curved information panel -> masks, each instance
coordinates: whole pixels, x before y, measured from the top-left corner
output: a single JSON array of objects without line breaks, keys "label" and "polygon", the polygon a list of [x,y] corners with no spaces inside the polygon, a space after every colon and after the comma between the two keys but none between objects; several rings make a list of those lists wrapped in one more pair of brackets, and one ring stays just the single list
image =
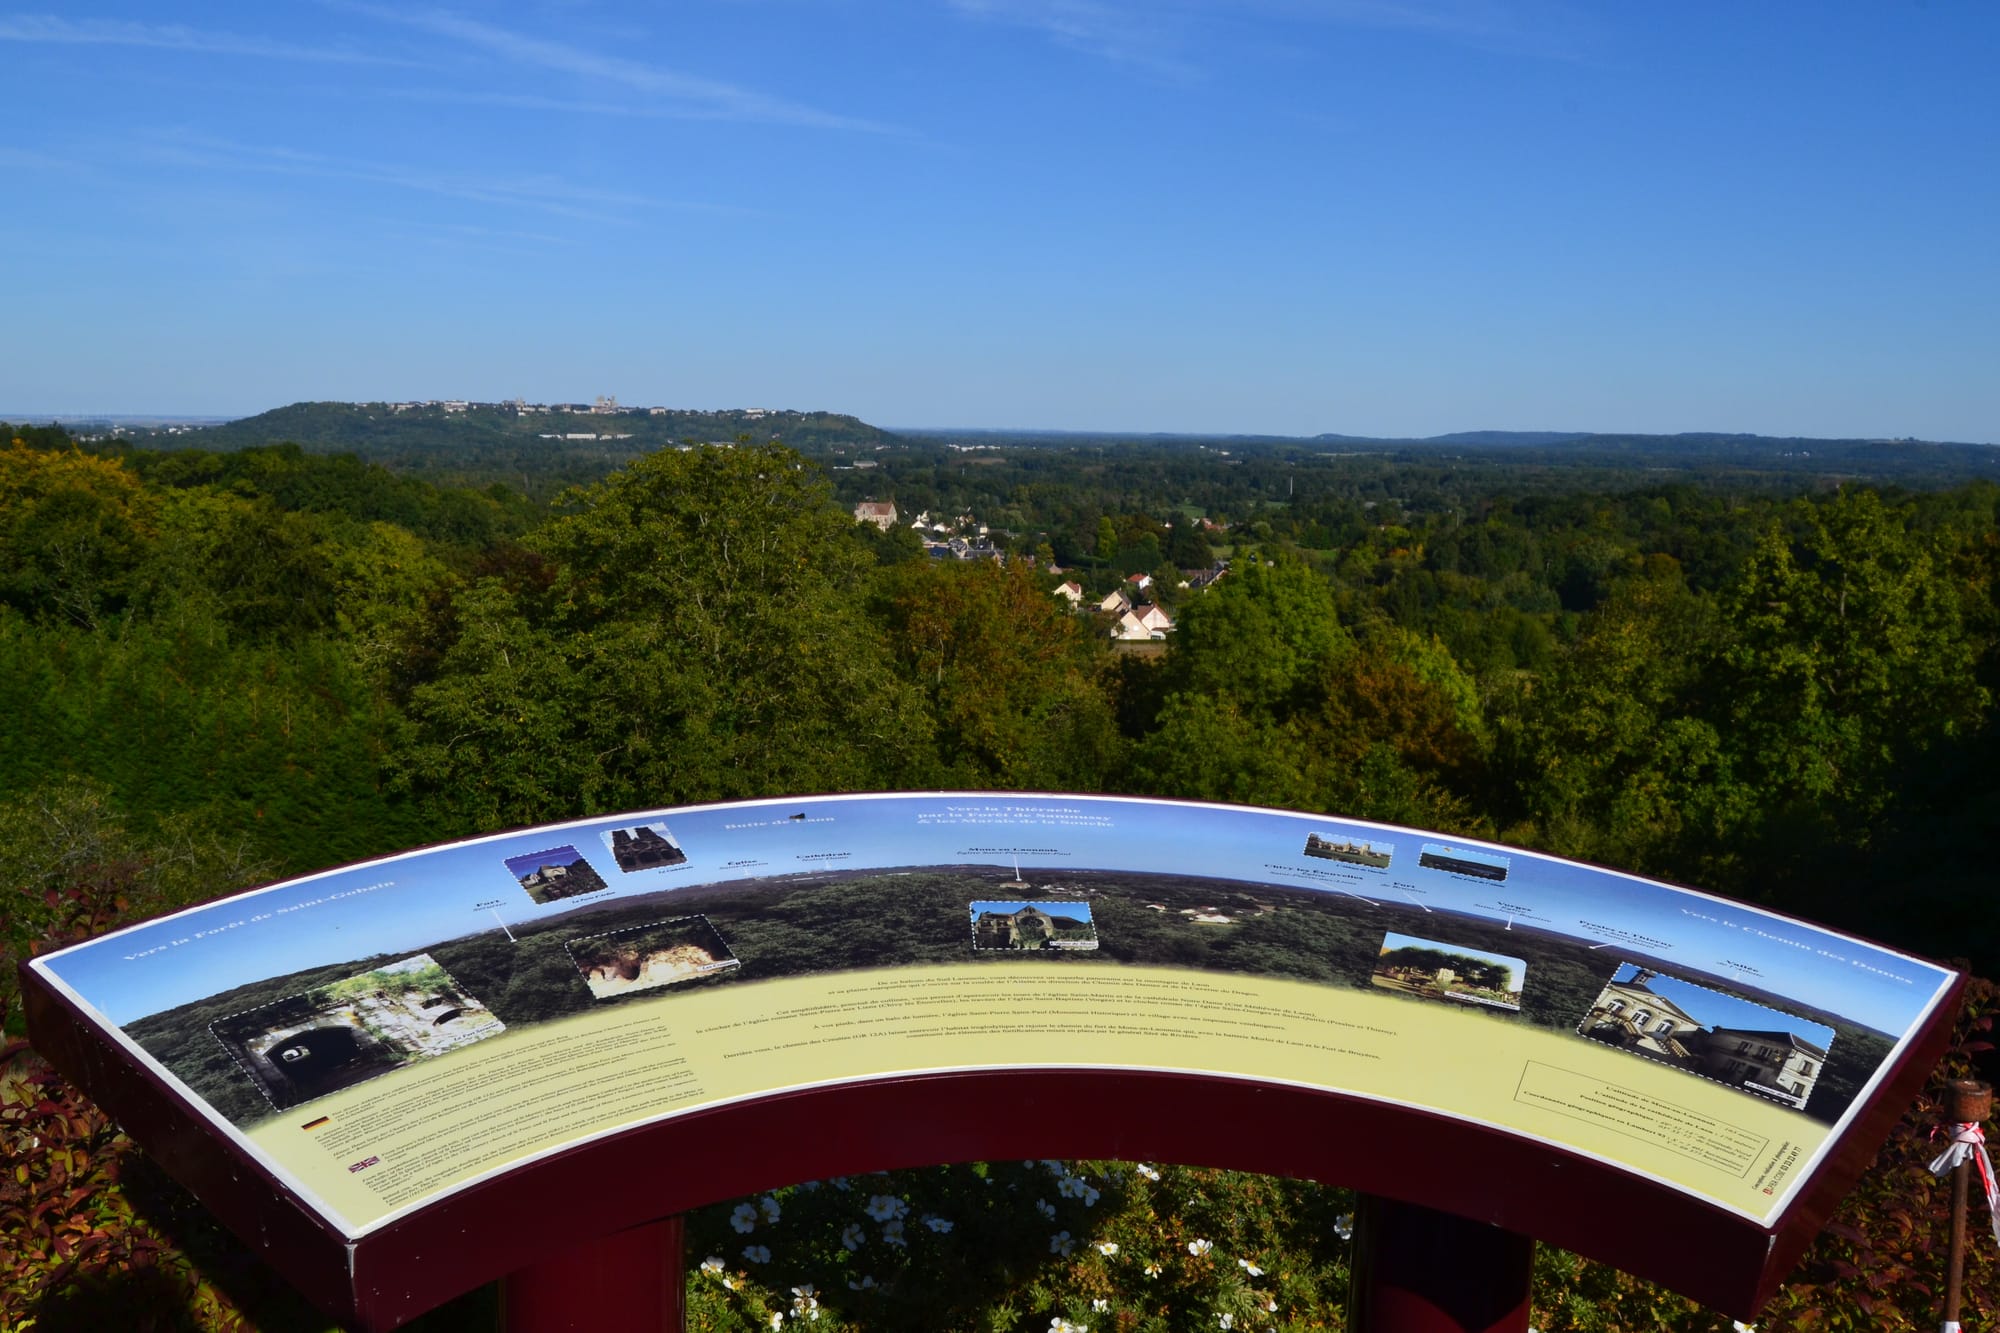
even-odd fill
[{"label": "curved information panel", "polygon": [[290,1194],[318,1225],[353,1242],[470,1187],[606,1135],[781,1092],[945,1071],[1043,1069],[1156,1071],[1314,1090],[1473,1124],[1585,1157],[1764,1227],[1772,1224],[1950,996],[1958,974],[1923,960],[1707,895],[1508,848],[1310,815],[1108,797],[923,794],[811,798],[641,813],[481,838],[328,872],[217,901],[35,960],[31,969],[67,1009]]}]

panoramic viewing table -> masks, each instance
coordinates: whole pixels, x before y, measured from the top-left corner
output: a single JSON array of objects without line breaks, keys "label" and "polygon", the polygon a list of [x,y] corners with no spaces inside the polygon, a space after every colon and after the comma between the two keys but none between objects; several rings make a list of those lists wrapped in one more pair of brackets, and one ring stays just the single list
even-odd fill
[{"label": "panoramic viewing table", "polygon": [[[1963,976],[1945,967],[1737,902],[1508,847],[1317,815],[1124,798],[944,793],[797,798],[642,812],[493,835],[342,868],[232,896],[35,959],[24,968],[34,1043],[303,1293],[356,1329],[387,1330],[473,1287],[515,1273],[524,1290],[603,1241],[721,1199],[811,1178],[955,1161],[1071,1156],[1183,1162],[1294,1176],[1365,1192],[1354,1296],[1362,1327],[1524,1328],[1528,1237],[1567,1247],[1748,1319],[1781,1282],[1942,1053]],[[1484,1297],[1418,1325],[1407,1301],[1436,1300],[1438,1227],[1452,1229],[1454,1286]]]}]

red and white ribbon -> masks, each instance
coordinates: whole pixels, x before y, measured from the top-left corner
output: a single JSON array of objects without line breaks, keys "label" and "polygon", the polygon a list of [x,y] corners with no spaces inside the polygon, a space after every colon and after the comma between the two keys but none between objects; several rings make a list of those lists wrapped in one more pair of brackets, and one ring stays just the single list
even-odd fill
[{"label": "red and white ribbon", "polygon": [[1996,1185],[1994,1168],[1986,1150],[1982,1127],[1977,1121],[1952,1124],[1950,1145],[1929,1164],[1930,1172],[1940,1176],[1948,1173],[1964,1162],[1971,1161],[1981,1181],[1992,1222],[1992,1227],[1996,1242],[2000,1244],[2000,1185]]}]

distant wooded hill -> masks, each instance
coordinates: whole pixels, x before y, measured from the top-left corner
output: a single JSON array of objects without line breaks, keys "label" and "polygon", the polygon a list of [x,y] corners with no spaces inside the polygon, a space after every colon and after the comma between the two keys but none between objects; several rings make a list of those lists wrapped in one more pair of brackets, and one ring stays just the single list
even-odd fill
[{"label": "distant wooded hill", "polygon": [[506,405],[473,405],[457,411],[430,404],[301,402],[232,422],[193,429],[122,432],[136,442],[159,447],[228,451],[289,441],[311,452],[349,453],[408,472],[422,472],[442,482],[470,485],[505,479],[533,494],[552,480],[563,483],[593,481],[626,462],[665,446],[693,442],[733,442],[745,436],[758,444],[778,440],[812,454],[871,449],[898,438],[852,416],[827,412],[731,410],[718,411],[627,409],[603,413],[580,410],[518,410]]},{"label": "distant wooded hill", "polygon": [[1626,484],[1642,484],[1642,473],[1698,471],[1710,477],[1756,474],[1951,483],[1974,479],[2000,479],[2000,447],[1984,444],[1896,439],[1831,439],[1711,432],[1654,435],[1626,433],[1471,431],[1420,438],[1360,436],[1328,433],[1308,437],[1131,433],[974,431],[903,431],[900,437],[912,443],[975,449],[1082,449],[1132,445],[1224,451],[1246,459],[1284,452],[1300,457],[1325,454],[1372,455],[1431,465],[1477,463],[1530,467],[1586,467],[1627,472]]},{"label": "distant wooded hill", "polygon": [[[1826,439],[1723,433],[1645,434],[1542,431],[1467,431],[1418,439],[1324,433],[1313,437],[999,430],[886,430],[846,414],[825,412],[627,408],[600,414],[573,404],[541,411],[487,403],[454,410],[439,404],[299,403],[228,423],[197,427],[112,430],[151,447],[228,451],[289,441],[315,453],[345,453],[447,484],[481,486],[498,480],[534,495],[593,480],[659,447],[691,442],[778,441],[842,470],[877,454],[918,454],[939,462],[956,450],[1058,453],[1131,446],[1169,453],[1220,453],[1260,461],[1355,454],[1415,464],[1584,469],[1621,473],[1620,484],[1635,485],[1662,471],[1699,472],[1710,476],[1827,477],[1942,484],[2000,477],[2000,446],[1908,440]],[[841,493],[894,493],[885,476],[856,470]]]}]

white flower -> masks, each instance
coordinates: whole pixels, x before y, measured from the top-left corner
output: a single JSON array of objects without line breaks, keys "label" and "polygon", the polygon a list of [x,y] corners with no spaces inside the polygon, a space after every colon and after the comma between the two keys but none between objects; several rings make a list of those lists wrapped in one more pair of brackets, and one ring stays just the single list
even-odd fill
[{"label": "white flower", "polygon": [[1262,1268],[1245,1259],[1238,1259],[1239,1266],[1247,1272],[1252,1277],[1262,1276],[1265,1272]]},{"label": "white flower", "polygon": [[935,1233],[946,1234],[953,1230],[955,1224],[947,1219],[934,1215],[925,1215],[922,1220],[924,1224]]},{"label": "white flower", "polygon": [[1086,1185],[1083,1194],[1083,1199],[1086,1207],[1093,1206],[1101,1196],[1099,1191],[1093,1187]]},{"label": "white flower", "polygon": [[1213,1249],[1212,1243],[1205,1239],[1198,1239],[1188,1243],[1187,1250],[1191,1256],[1198,1257],[1205,1255]]},{"label": "white flower", "polygon": [[1115,1242],[1106,1241],[1097,1243],[1096,1247],[1101,1254],[1108,1257],[1118,1253],[1120,1246]]},{"label": "white flower", "polygon": [[847,1284],[850,1290],[861,1291],[874,1288],[877,1284],[871,1275],[864,1275],[858,1282],[850,1278]]},{"label": "white flower", "polygon": [[1150,1279],[1158,1276],[1162,1270],[1160,1265],[1156,1263],[1148,1263],[1143,1270],[1145,1276]]},{"label": "white flower", "polygon": [[1064,1197],[1081,1197],[1087,1187],[1084,1181],[1073,1175],[1066,1175],[1058,1183],[1058,1193]]},{"label": "white flower", "polygon": [[1109,1304],[1108,1300],[1102,1299],[1093,1299],[1091,1305],[1093,1312],[1105,1312],[1109,1310]]},{"label": "white flower", "polygon": [[737,1286],[736,1280],[732,1277],[725,1274],[719,1279],[726,1289],[731,1290],[735,1290]]},{"label": "white flower", "polygon": [[772,1312],[770,1319],[770,1328],[777,1329],[781,1327],[784,1320],[784,1314],[781,1312]]},{"label": "white flower", "polygon": [[1333,1228],[1338,1237],[1344,1241],[1351,1239],[1353,1232],[1353,1225],[1354,1219],[1352,1214],[1343,1214],[1335,1220]]},{"label": "white flower", "polygon": [[838,1190],[847,1191],[851,1189],[850,1181],[845,1177],[838,1177],[832,1179],[830,1183]]},{"label": "white flower", "polygon": [[1058,1316],[1053,1318],[1050,1326],[1049,1333],[1089,1333],[1088,1325],[1078,1324]]},{"label": "white flower", "polygon": [[1048,1220],[1054,1220],[1056,1213],[1054,1206],[1041,1199],[1037,1199],[1035,1205],[1037,1211]]},{"label": "white flower", "polygon": [[1157,1182],[1160,1178],[1160,1173],[1154,1167],[1144,1164],[1136,1164],[1135,1169],[1138,1174],[1149,1181]]},{"label": "white flower", "polygon": [[719,1256],[709,1256],[700,1265],[701,1271],[712,1275],[721,1273],[725,1267],[724,1262]]},{"label": "white flower", "polygon": [[1734,1333],[1756,1333],[1755,1326],[1738,1321],[1732,1321]]},{"label": "white flower", "polygon": [[1050,1253],[1067,1256],[1073,1252],[1075,1242],[1067,1230],[1062,1230],[1050,1238]]},{"label": "white flower", "polygon": [[796,1313],[805,1315],[814,1320],[818,1318],[818,1302],[816,1298],[816,1289],[811,1283],[791,1288],[794,1299],[793,1306]]},{"label": "white flower", "polygon": [[765,1245],[754,1245],[744,1248],[743,1257],[747,1260],[754,1263],[768,1263],[771,1257],[771,1252]]},{"label": "white flower", "polygon": [[1222,1313],[1217,1316],[1219,1327],[1223,1330],[1228,1330],[1233,1329],[1234,1325],[1233,1315],[1228,1313]]},{"label": "white flower", "polygon": [[1275,1298],[1267,1298],[1263,1308],[1267,1313],[1275,1313],[1278,1308]]},{"label": "white flower", "polygon": [[736,1206],[731,1215],[730,1222],[734,1230],[741,1234],[749,1234],[754,1230],[757,1218],[757,1212],[754,1206],[747,1202]]},{"label": "white flower", "polygon": [[898,1196],[881,1194],[871,1196],[865,1210],[872,1219],[881,1222],[901,1217],[908,1212],[908,1204]]},{"label": "white flower", "polygon": [[767,1195],[759,1202],[766,1222],[774,1224],[780,1220],[781,1214],[779,1202],[773,1196]]},{"label": "white flower", "polygon": [[858,1250],[866,1240],[866,1233],[859,1223],[850,1222],[844,1228],[841,1237],[841,1242],[844,1248],[850,1251]]},{"label": "white flower", "polygon": [[902,1220],[895,1217],[882,1224],[882,1238],[885,1243],[897,1247],[906,1247],[907,1241]]}]

